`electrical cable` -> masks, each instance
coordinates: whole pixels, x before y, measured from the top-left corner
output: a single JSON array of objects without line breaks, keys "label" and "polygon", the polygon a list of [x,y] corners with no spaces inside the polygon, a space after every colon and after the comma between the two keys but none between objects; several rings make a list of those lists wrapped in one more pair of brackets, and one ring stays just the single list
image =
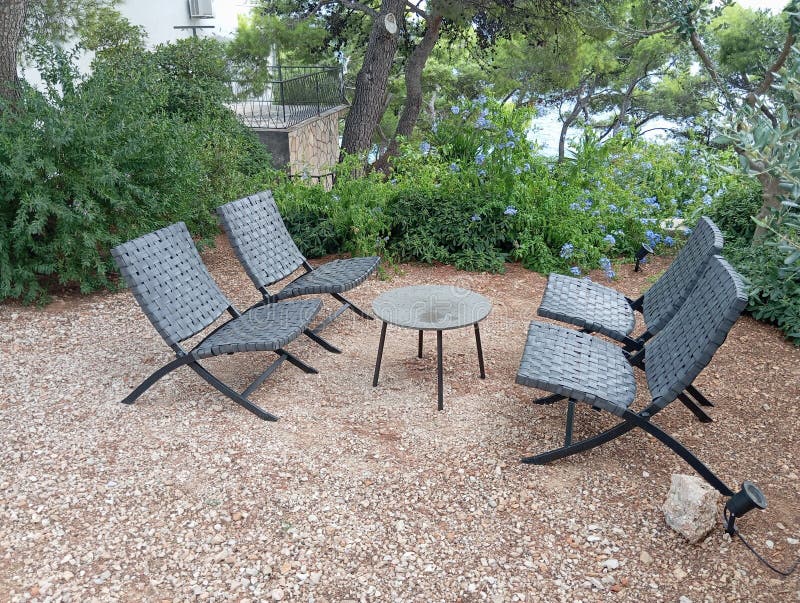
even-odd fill
[{"label": "electrical cable", "polygon": [[[735,525],[733,527],[733,532],[742,542],[749,551],[762,563],[774,572],[782,576],[787,577],[793,574],[797,570],[800,565],[800,558],[798,558],[790,568],[786,570],[782,570],[778,568],[756,551],[748,541],[744,538]],[[728,525],[728,510],[724,509],[724,525]]]}]

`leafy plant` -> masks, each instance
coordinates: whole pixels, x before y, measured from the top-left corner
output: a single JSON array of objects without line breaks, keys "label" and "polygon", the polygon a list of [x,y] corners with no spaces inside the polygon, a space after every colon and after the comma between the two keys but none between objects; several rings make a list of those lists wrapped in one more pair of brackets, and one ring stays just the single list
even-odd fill
[{"label": "leafy plant", "polygon": [[[72,65],[69,52],[41,45],[35,54],[47,79],[45,95],[29,88],[15,111],[4,110],[0,126],[0,298],[19,298],[25,301],[44,300],[52,286],[79,286],[84,293],[102,287],[113,287],[115,268],[108,251],[111,246],[175,221],[184,220],[194,234],[209,242],[218,231],[212,207],[238,195],[265,187],[274,178],[265,153],[257,142],[218,101],[217,111],[197,111],[192,103],[172,104],[174,91],[191,89],[191,78],[176,82],[177,75],[163,67],[154,54],[128,44],[118,52],[103,51],[97,55],[91,75],[80,81]],[[187,98],[199,99],[203,94],[187,94]]]}]

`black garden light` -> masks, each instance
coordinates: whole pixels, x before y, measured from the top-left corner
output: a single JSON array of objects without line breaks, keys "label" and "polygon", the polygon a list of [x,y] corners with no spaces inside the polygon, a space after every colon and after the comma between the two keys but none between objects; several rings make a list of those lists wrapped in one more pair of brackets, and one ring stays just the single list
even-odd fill
[{"label": "black garden light", "polygon": [[725,513],[727,521],[726,528],[727,533],[733,535],[735,531],[734,523],[737,517],[741,517],[753,509],[757,508],[762,510],[767,507],[767,503],[766,498],[761,490],[752,482],[748,481],[744,481],[742,485],[742,489],[728,500],[725,507]]},{"label": "black garden light", "polygon": [[640,270],[640,262],[646,258],[648,254],[654,253],[653,249],[648,244],[642,243],[639,249],[636,253],[635,258],[635,266],[634,271],[637,272]]}]

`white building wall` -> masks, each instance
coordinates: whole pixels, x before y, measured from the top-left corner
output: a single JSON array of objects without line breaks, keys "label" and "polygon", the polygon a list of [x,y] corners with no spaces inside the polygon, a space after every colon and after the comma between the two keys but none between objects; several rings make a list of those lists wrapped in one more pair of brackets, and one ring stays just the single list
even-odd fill
[{"label": "white building wall", "polygon": [[[231,38],[236,29],[239,15],[248,13],[255,4],[254,0],[212,0],[214,18],[190,18],[189,0],[124,0],[117,5],[116,9],[133,24],[141,26],[145,29],[147,46],[152,47],[161,44],[192,36],[194,31],[188,26],[211,26],[211,28],[199,28],[195,30],[199,37],[214,36],[224,38]],[[35,68],[28,66],[23,66],[20,73],[30,84],[41,88],[41,79]],[[84,74],[89,71],[92,59],[92,53],[84,53],[78,60],[79,71]]]},{"label": "white building wall", "polygon": [[[217,20],[218,10],[217,4],[225,4],[225,0],[216,0],[213,4],[214,18],[191,18],[188,0],[125,0],[117,6],[117,10],[133,24],[143,26],[147,35],[147,44],[151,46],[193,36],[191,26],[204,27],[196,30],[198,36],[223,35]],[[210,26],[214,29],[204,29]],[[182,26],[184,29],[175,29]]]}]

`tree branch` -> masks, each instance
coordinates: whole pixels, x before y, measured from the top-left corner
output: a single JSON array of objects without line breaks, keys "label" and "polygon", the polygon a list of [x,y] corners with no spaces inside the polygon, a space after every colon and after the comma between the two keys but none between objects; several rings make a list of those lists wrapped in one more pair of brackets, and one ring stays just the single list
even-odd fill
[{"label": "tree branch", "polygon": [[322,0],[315,5],[311,11],[307,15],[307,17],[318,13],[323,7],[335,4],[341,4],[346,7],[369,15],[374,18],[379,17],[379,12],[368,6],[354,0]]}]

